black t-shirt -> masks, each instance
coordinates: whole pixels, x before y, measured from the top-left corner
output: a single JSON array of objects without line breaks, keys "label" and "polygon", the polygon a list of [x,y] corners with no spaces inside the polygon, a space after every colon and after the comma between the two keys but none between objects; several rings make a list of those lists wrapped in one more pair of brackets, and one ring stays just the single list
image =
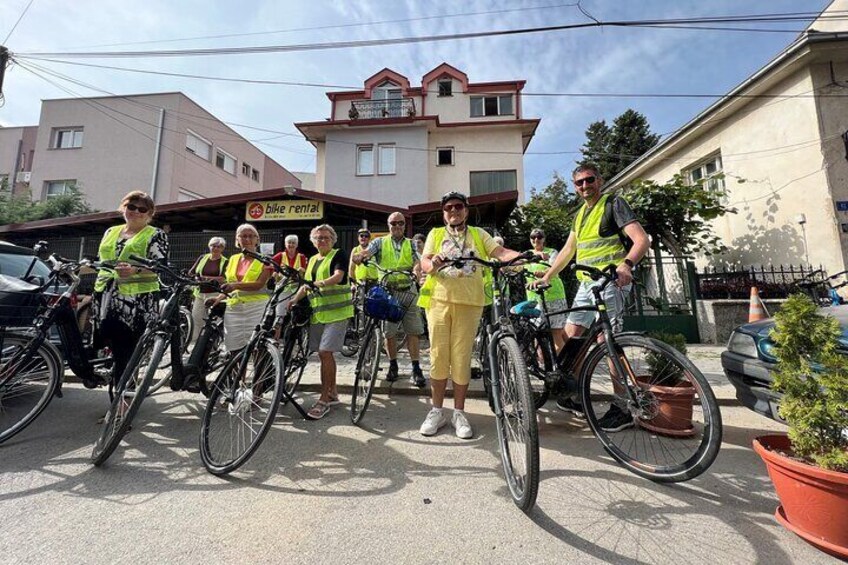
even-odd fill
[{"label": "black t-shirt", "polygon": [[[330,268],[330,277],[334,274],[336,270],[341,270],[345,273],[339,284],[348,284],[348,275],[347,271],[349,263],[348,254],[342,249],[338,249],[338,250],[331,261]],[[311,271],[312,281],[316,280],[315,272],[322,261],[316,261]]]}]

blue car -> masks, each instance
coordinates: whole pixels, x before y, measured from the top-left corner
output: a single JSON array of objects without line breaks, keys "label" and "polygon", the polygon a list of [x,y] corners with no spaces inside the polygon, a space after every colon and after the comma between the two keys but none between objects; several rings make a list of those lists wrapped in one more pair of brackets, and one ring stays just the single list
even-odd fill
[{"label": "blue car", "polygon": [[[736,390],[736,397],[746,407],[758,413],[780,422],[786,423],[779,415],[777,408],[781,397],[780,393],[771,390],[772,374],[776,368],[777,360],[774,353],[775,345],[769,334],[775,326],[772,318],[742,325],[734,330],[728,342],[727,350],[721,354],[721,363],[726,376]],[[840,351],[848,356],[848,304],[821,308],[820,313],[834,317],[839,321],[842,328],[842,335],[840,339]]]}]

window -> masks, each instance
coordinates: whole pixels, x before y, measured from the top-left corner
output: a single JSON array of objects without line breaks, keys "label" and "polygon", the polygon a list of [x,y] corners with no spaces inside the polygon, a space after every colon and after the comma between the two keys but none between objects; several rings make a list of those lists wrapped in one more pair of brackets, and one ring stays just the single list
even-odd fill
[{"label": "window", "polygon": [[75,186],[77,181],[68,179],[69,180],[60,180],[48,181],[45,183],[46,187],[46,197],[48,198],[65,194],[71,191]]},{"label": "window", "polygon": [[236,166],[237,162],[235,158],[227,153],[219,149],[216,155],[216,166],[222,169],[226,172],[234,176],[236,175]]},{"label": "window", "polygon": [[379,145],[379,175],[388,175],[395,174],[396,170],[396,148],[394,144],[389,145]]},{"label": "window", "polygon": [[722,162],[720,154],[716,154],[685,171],[685,175],[691,184],[701,183],[707,190],[715,192],[725,192]]},{"label": "window", "polygon": [[190,152],[207,161],[211,160],[212,143],[204,139],[188,129],[186,139],[186,149]]},{"label": "window", "polygon": [[251,172],[251,167],[248,163],[244,162],[242,164],[242,174],[245,176],[250,176]]},{"label": "window", "polygon": [[444,147],[442,148],[437,148],[436,152],[437,154],[437,166],[445,166],[454,165],[454,147]]},{"label": "window", "polygon": [[251,177],[253,181],[259,182],[260,178],[260,174],[258,170],[254,168],[252,170]]},{"label": "window", "polygon": [[357,146],[357,152],[356,175],[374,175],[374,164],[373,147],[371,144],[366,146]]},{"label": "window", "polygon": [[470,173],[470,195],[474,196],[493,193],[517,190],[517,175],[515,170],[507,170],[505,171],[482,171]]},{"label": "window", "polygon": [[513,115],[513,107],[512,94],[507,95],[474,97],[471,98],[471,117],[477,117],[488,116]]},{"label": "window", "polygon": [[448,79],[443,79],[438,81],[438,96],[442,97],[443,96],[452,96],[452,80]]},{"label": "window", "polygon": [[82,147],[83,137],[83,128],[79,127],[77,128],[64,128],[54,130],[54,143],[53,148],[58,149],[63,149],[78,148]]}]

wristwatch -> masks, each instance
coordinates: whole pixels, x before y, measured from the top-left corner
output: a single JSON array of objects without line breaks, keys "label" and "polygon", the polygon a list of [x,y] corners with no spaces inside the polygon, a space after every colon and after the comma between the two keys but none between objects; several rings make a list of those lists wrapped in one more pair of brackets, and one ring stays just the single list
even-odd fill
[{"label": "wristwatch", "polygon": [[635,267],[635,265],[633,261],[628,258],[624,258],[624,263],[628,265],[631,269]]}]

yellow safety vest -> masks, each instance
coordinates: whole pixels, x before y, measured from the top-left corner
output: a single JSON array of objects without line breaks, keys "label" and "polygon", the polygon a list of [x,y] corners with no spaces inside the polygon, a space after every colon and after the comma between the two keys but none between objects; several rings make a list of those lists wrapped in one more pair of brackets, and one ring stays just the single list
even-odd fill
[{"label": "yellow safety vest", "polygon": [[[428,274],[424,284],[421,288],[418,301],[419,306],[425,308],[429,308],[430,302],[437,279],[433,274]],[[489,256],[484,246],[482,237],[476,227],[468,226],[467,228],[471,235],[476,250],[477,256],[484,260],[489,260]],[[485,304],[487,306],[492,304],[492,293],[493,277],[490,269],[481,265],[477,265],[483,269],[483,277]],[[446,233],[446,228],[433,228],[433,233],[434,249],[440,250]]]},{"label": "yellow safety vest", "polygon": [[[196,275],[201,275],[206,264],[211,258],[211,253],[207,253],[201,258],[195,271]],[[219,266],[219,276],[224,273],[224,269],[227,262],[227,258],[222,255],[221,260]],[[200,295],[200,287],[194,287],[193,292],[194,296],[197,297]]]},{"label": "yellow safety vest", "polygon": [[[227,262],[225,277],[227,283],[244,282],[254,282],[259,279],[263,270],[263,264],[257,260],[253,259],[249,267],[242,280],[240,282],[237,276],[239,260],[236,256]],[[226,301],[229,307],[242,303],[266,301],[270,298],[265,288],[252,291],[239,290],[233,291],[230,296]]]},{"label": "yellow safety vest", "polygon": [[[601,222],[609,194],[604,194],[587,214],[587,208],[585,203],[579,210],[575,219],[574,230],[577,240],[576,260],[578,264],[591,266],[601,270],[609,265],[618,265],[623,261],[627,253],[625,248],[617,234],[607,237],[600,236]],[[577,272],[577,278],[581,281],[590,281],[591,279],[587,273]]]},{"label": "yellow safety vest", "polygon": [[[149,244],[157,230],[152,226],[147,226],[128,240],[119,256],[116,252],[116,247],[122,231],[127,225],[119,225],[108,229],[100,243],[98,254],[100,261],[129,261],[131,255],[146,257]],[[94,288],[95,292],[104,292],[110,279],[116,279],[119,294],[128,295],[135,295],[155,292],[160,289],[158,277],[155,273],[148,272],[136,273],[124,278],[120,278],[115,271],[99,270]]]},{"label": "yellow safety vest", "polygon": [[[350,286],[346,284],[322,286],[320,293],[313,294],[310,298],[312,309],[311,324],[327,324],[348,319],[354,316],[354,310]],[[334,249],[323,258],[318,254],[311,257],[307,266],[306,281],[325,280],[331,277],[330,268],[333,258],[339,249]],[[320,261],[317,270],[313,266]]]},{"label": "yellow safety vest", "polygon": [[[561,299],[565,299],[566,295],[563,283],[559,276],[554,276],[550,282],[551,286],[545,293],[545,301],[551,301]],[[539,263],[532,263],[525,266],[525,270],[531,273],[547,271],[548,267]],[[541,303],[541,298],[538,293],[532,291],[527,288],[526,295],[527,300],[534,300]],[[544,248],[543,252],[549,256],[556,251],[551,248]],[[529,280],[535,280],[535,277],[528,277]]]},{"label": "yellow safety vest", "polygon": [[[414,261],[411,240],[404,238],[401,245],[400,255],[396,254],[391,236],[386,236],[382,238],[379,264],[383,268],[389,270],[403,270],[411,272],[414,265]],[[390,286],[395,284],[399,288],[405,287],[408,288],[411,284],[411,278],[396,274],[387,277],[387,282]]]},{"label": "yellow safety vest", "polygon": [[[360,283],[368,281],[375,281],[379,279],[379,274],[375,265],[371,265],[358,264],[354,270],[355,281]],[[358,254],[367,250],[367,247],[362,247],[360,244],[353,248],[352,254]]]}]

